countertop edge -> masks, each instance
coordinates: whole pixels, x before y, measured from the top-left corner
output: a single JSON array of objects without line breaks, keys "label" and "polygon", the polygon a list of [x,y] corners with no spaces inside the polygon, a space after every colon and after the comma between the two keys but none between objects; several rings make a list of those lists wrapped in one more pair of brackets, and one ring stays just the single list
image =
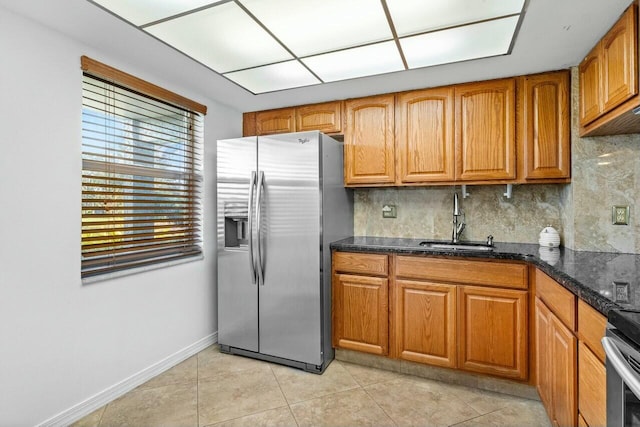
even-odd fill
[{"label": "countertop edge", "polygon": [[545,261],[535,255],[502,251],[495,249],[489,252],[480,251],[474,252],[465,252],[435,249],[430,251],[411,249],[410,247],[375,245],[366,245],[344,242],[348,238],[330,244],[330,249],[339,251],[358,252],[392,253],[410,255],[488,259],[523,261],[533,265],[606,317],[611,309],[624,309],[623,307],[601,295],[579,281]]}]

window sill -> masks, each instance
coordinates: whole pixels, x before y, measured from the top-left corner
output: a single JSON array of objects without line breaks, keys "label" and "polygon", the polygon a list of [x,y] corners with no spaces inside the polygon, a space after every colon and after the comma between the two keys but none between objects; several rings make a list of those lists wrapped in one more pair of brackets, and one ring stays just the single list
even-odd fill
[{"label": "window sill", "polygon": [[171,261],[130,269],[108,273],[90,277],[82,278],[82,285],[85,285],[95,283],[127,276],[178,265],[203,260],[205,256],[201,254],[192,257]]}]

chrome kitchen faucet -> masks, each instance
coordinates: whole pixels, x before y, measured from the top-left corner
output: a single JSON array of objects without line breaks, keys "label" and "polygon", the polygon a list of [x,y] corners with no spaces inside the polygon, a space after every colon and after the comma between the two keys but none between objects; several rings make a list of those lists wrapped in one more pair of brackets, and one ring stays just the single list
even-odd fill
[{"label": "chrome kitchen faucet", "polygon": [[[465,219],[464,212],[460,209],[458,196],[457,192],[454,192],[453,215],[452,243],[459,243],[459,238],[465,228],[465,224],[464,219]],[[460,221],[460,216],[462,218]]]}]

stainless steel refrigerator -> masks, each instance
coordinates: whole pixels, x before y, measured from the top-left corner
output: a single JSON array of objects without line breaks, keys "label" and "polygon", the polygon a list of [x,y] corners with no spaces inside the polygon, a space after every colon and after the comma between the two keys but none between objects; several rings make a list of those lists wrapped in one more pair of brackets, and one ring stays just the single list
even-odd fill
[{"label": "stainless steel refrigerator", "polygon": [[269,136],[249,137],[218,141],[217,151],[218,329],[218,341],[223,352],[242,355],[296,367],[321,374],[335,356],[331,344],[331,265],[330,242],[353,234],[353,200],[351,191],[343,187],[342,144],[320,132],[301,132]]}]

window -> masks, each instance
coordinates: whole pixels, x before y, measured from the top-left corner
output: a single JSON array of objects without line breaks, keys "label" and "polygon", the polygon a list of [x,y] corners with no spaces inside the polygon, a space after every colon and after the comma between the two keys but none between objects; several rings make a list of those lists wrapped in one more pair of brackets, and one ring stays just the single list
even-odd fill
[{"label": "window", "polygon": [[86,278],[112,272],[201,255],[201,206],[203,117],[206,107],[86,57],[82,57],[83,82],[82,135],[82,277]]}]

